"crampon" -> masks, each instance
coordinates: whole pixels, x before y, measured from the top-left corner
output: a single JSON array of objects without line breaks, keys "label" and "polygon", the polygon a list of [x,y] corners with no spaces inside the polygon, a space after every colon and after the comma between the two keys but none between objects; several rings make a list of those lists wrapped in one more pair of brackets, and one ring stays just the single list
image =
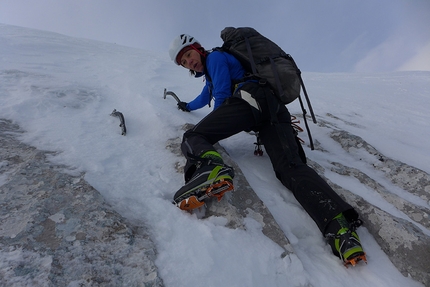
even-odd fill
[{"label": "crampon", "polygon": [[355,266],[358,262],[363,261],[367,264],[367,260],[365,252],[350,256],[348,259],[344,259],[344,265],[347,269],[350,266]]},{"label": "crampon", "polygon": [[226,192],[234,190],[233,183],[229,180],[225,180],[223,179],[216,182],[209,186],[203,194],[199,196],[193,195],[180,201],[177,205],[181,210],[191,211],[192,210],[204,206],[204,200],[210,198],[215,197],[219,202]]}]

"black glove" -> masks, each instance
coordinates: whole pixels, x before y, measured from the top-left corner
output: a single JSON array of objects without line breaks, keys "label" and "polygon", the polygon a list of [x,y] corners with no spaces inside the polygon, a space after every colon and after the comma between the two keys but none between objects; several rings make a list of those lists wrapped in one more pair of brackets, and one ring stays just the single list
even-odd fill
[{"label": "black glove", "polygon": [[178,102],[177,106],[179,107],[177,108],[185,112],[189,112],[191,111],[187,108],[187,104],[189,103],[185,102]]}]

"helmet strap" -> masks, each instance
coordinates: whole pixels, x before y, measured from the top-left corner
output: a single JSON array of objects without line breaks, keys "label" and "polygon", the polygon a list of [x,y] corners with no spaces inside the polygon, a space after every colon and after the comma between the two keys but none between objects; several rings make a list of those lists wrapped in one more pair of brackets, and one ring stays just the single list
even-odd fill
[{"label": "helmet strap", "polygon": [[205,52],[201,51],[200,46],[199,48],[197,47],[193,44],[189,46],[191,47],[191,48],[198,52],[201,56],[206,57],[207,54]]}]

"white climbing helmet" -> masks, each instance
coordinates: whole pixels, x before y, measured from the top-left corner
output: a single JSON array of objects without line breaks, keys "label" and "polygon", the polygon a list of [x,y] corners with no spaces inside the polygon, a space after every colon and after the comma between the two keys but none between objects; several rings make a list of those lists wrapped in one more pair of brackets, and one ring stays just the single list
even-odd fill
[{"label": "white climbing helmet", "polygon": [[180,35],[174,39],[170,46],[169,50],[169,54],[173,62],[177,64],[178,65],[180,65],[177,60],[179,53],[186,47],[191,46],[189,45],[194,45],[195,48],[201,47],[200,43],[193,37],[189,35],[185,34]]}]

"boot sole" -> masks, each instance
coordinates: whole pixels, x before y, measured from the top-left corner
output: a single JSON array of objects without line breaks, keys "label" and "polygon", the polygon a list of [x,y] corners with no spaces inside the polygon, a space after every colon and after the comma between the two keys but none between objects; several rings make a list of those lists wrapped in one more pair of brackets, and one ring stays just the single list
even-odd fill
[{"label": "boot sole", "polygon": [[183,199],[176,204],[181,210],[189,211],[200,207],[204,205],[204,200],[209,198],[216,197],[219,202],[226,192],[234,190],[234,187],[230,179],[221,179],[216,182],[208,187],[203,195],[199,197],[195,195]]}]

